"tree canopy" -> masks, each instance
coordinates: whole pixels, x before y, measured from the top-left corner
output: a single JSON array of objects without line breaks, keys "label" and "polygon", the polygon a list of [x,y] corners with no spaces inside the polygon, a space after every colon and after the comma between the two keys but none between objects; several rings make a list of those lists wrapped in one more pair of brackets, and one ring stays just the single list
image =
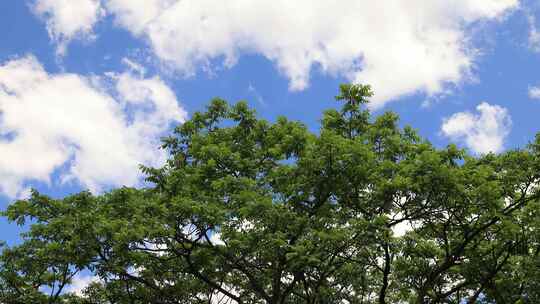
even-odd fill
[{"label": "tree canopy", "polygon": [[[453,145],[437,149],[410,127],[401,128],[396,114],[389,111],[374,118],[364,106],[373,94],[368,85],[342,85],[336,99],[343,104],[340,110],[330,109],[323,114],[319,132],[310,132],[303,123],[280,117],[274,122],[259,119],[244,101],[231,106],[222,99],[213,99],[205,112],[198,112],[163,140],[162,148],[168,151],[168,161],[160,168],[141,167],[149,186],[140,189],[123,187],[98,195],[85,191],[56,200],[33,190],[31,198],[11,203],[3,213],[9,220],[28,227],[20,244],[3,248],[0,258],[0,303],[85,303],[89,304],[160,303],[457,303],[540,303],[540,193],[537,186],[540,178],[540,135],[526,147],[497,154],[471,155]],[[80,272],[95,276],[93,282],[80,294],[66,292],[66,288]]]}]

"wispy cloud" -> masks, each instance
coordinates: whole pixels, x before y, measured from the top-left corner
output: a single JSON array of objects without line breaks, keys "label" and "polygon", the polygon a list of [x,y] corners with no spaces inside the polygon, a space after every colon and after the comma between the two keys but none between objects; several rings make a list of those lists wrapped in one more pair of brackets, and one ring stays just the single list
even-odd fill
[{"label": "wispy cloud", "polygon": [[251,94],[259,104],[263,106],[267,106],[267,105],[263,97],[262,96],[254,86],[250,83],[249,84],[247,90],[249,94]]},{"label": "wispy cloud", "polygon": [[536,25],[536,19],[533,14],[528,14],[527,17],[528,22],[529,26],[528,42],[529,48],[536,52],[540,52],[540,33]]}]

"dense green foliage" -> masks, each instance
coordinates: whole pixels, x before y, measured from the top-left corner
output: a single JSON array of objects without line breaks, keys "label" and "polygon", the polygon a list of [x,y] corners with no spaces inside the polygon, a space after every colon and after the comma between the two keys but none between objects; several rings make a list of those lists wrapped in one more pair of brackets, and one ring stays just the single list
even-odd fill
[{"label": "dense green foliage", "polygon": [[[344,104],[340,111],[328,109],[322,118],[320,132],[313,134],[301,123],[281,117],[274,123],[261,120],[242,102],[232,106],[219,99],[213,100],[204,113],[197,113],[162,142],[170,157],[162,168],[142,168],[151,186],[144,189],[121,188],[98,196],[85,192],[54,200],[34,191],[30,199],[12,203],[3,214],[10,220],[30,227],[20,245],[4,248],[0,260],[0,303],[401,303],[540,303],[540,204],[537,184],[540,177],[540,136],[523,150],[512,150],[499,155],[470,156],[453,145],[438,150],[409,127],[399,128],[397,114],[386,113],[374,118],[363,108],[372,94],[369,86],[342,85],[338,99]],[[97,279],[79,296],[63,291],[80,271],[93,273]]]}]

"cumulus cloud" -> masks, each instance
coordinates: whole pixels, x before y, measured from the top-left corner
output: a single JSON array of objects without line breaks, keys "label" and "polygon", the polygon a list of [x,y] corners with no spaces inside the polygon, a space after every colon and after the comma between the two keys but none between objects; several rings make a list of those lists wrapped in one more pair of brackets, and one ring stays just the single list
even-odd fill
[{"label": "cumulus cloud", "polygon": [[102,9],[100,0],[37,0],[30,5],[34,13],[45,21],[49,36],[58,44],[57,51],[57,55],[64,55],[66,50],[67,44],[74,38],[91,39],[93,36],[93,27],[98,20],[104,15],[104,10]]},{"label": "cumulus cloud", "polygon": [[66,292],[72,293],[81,296],[83,295],[83,291],[92,283],[99,282],[99,278],[97,276],[77,274],[72,280],[71,284],[66,288]]},{"label": "cumulus cloud", "polygon": [[134,35],[146,38],[157,57],[184,75],[193,75],[200,66],[206,66],[218,59],[222,59],[224,66],[232,66],[241,55],[246,53],[259,54],[274,62],[280,71],[289,78],[291,90],[302,90],[308,86],[311,71],[315,69],[327,74],[347,77],[351,81],[373,84],[375,90],[374,107],[382,106],[386,102],[404,95],[421,91],[431,95],[444,92],[447,84],[458,84],[469,76],[475,57],[475,51],[469,42],[470,38],[465,29],[468,25],[500,17],[518,4],[518,0],[398,1],[343,1],[338,4],[334,1],[260,1],[255,4],[251,1],[239,0],[217,2],[208,0],[187,1],[161,0],[144,1],[106,0],[104,5],[119,25],[131,31]]},{"label": "cumulus cloud", "polygon": [[540,87],[536,86],[531,86],[530,88],[529,86],[528,92],[529,98],[534,99],[540,99]]},{"label": "cumulus cloud", "polygon": [[473,152],[481,154],[492,152],[497,153],[503,149],[504,141],[510,131],[512,121],[507,109],[497,105],[492,105],[484,102],[476,106],[477,114],[469,112],[460,112],[454,114],[448,118],[444,119],[441,129],[442,134],[452,140],[463,141]]},{"label": "cumulus cloud", "polygon": [[177,0],[104,0],[105,6],[108,11],[114,14],[117,24],[128,29],[135,34],[139,34],[143,32],[149,23],[161,14],[168,8],[178,2]]},{"label": "cumulus cloud", "polygon": [[[469,26],[499,18],[518,6],[518,0],[412,0],[408,1],[394,0],[384,1],[354,0],[336,1],[282,0],[253,1],[239,0],[222,1],[198,0],[101,0],[101,6],[112,16],[116,24],[148,42],[153,52],[166,66],[185,76],[194,75],[199,69],[206,70],[218,61],[226,67],[233,66],[242,54],[258,54],[275,63],[280,72],[288,78],[291,90],[304,90],[309,84],[310,74],[314,70],[330,75],[344,77],[352,81],[372,84],[376,93],[371,106],[378,107],[401,96],[418,92],[434,95],[447,91],[449,85],[457,85],[469,78],[477,52],[471,42]],[[69,6],[78,6],[82,3],[93,3],[90,16],[97,16],[100,6],[96,0],[39,0],[48,3],[70,2]],[[95,18],[82,18],[75,22],[84,34],[95,22]],[[51,26],[54,32],[62,32],[63,26]],[[50,6],[52,10],[61,10],[61,6]],[[65,30],[67,36],[76,31]],[[59,12],[50,16],[62,16]]]},{"label": "cumulus cloud", "polygon": [[70,73],[49,74],[33,56],[8,61],[0,66],[0,169],[0,192],[12,197],[26,193],[25,184],[30,180],[50,183],[52,174],[59,174],[62,181],[75,181],[95,192],[106,186],[135,185],[140,182],[139,164],[158,165],[164,160],[164,152],[158,149],[159,136],[168,130],[171,122],[184,122],[187,113],[180,107],[174,92],[158,77],[146,77],[129,72],[113,73],[100,77],[87,77]]}]

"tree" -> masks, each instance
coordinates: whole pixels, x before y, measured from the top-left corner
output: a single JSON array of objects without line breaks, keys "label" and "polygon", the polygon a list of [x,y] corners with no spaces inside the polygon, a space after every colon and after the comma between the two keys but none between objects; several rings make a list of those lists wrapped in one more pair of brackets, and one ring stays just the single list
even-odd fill
[{"label": "tree", "polygon": [[[100,195],[85,192],[54,200],[33,190],[30,199],[13,202],[4,213],[12,222],[30,226],[20,245],[4,248],[0,260],[0,303],[378,303],[539,303],[539,218],[540,136],[524,149],[473,157],[451,145],[442,149],[436,148],[409,127],[399,128],[398,115],[389,112],[373,118],[364,107],[373,93],[367,85],[342,85],[336,99],[344,103],[340,111],[332,109],[324,112],[319,133],[311,133],[303,124],[280,117],[273,123],[260,119],[243,101],[232,106],[220,99],[214,99],[205,112],[198,113],[163,140],[163,148],[169,152],[169,158],[162,168],[141,167],[151,186],[141,189],[123,187]],[[75,276],[84,270],[98,277],[81,296],[64,292]]]}]

